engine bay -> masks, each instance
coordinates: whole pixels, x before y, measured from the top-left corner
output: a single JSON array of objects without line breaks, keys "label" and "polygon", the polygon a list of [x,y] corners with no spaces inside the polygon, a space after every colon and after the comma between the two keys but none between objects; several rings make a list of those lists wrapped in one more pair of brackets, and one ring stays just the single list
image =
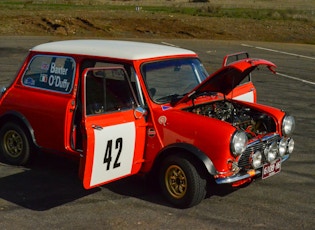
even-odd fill
[{"label": "engine bay", "polygon": [[197,114],[213,118],[230,123],[237,128],[246,132],[249,138],[251,138],[259,135],[263,135],[267,133],[276,131],[276,126],[274,120],[268,115],[247,106],[245,106],[233,101],[224,100],[220,101],[216,101],[211,103],[206,104],[196,105],[185,110]]}]

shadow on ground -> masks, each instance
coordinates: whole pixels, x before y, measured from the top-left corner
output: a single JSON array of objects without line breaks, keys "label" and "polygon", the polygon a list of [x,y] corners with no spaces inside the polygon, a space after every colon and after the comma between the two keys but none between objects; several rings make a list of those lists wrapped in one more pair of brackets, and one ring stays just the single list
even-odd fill
[{"label": "shadow on ground", "polygon": [[[133,176],[105,185],[100,188],[96,188],[89,190],[84,189],[82,183],[77,174],[78,166],[77,162],[61,157],[48,155],[40,155],[33,160],[31,164],[16,173],[16,167],[0,164],[0,171],[5,169],[8,176],[0,177],[0,198],[17,205],[32,210],[43,211],[72,202],[86,196],[91,196],[96,193],[100,192],[104,192],[104,189],[122,196],[132,197],[165,206],[170,206],[163,198],[159,191],[158,185],[153,182],[149,182],[143,177],[137,176]],[[232,190],[214,185],[211,193],[209,193],[209,197],[214,195],[223,196],[230,194]],[[110,192],[106,199],[112,200]]]}]

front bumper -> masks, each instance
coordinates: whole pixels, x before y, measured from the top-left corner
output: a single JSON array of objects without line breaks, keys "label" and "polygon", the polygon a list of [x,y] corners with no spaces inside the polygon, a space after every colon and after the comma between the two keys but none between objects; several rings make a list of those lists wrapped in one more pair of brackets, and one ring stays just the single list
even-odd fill
[{"label": "front bumper", "polygon": [[[238,173],[234,175],[228,177],[222,178],[216,178],[215,180],[217,184],[232,184],[237,182],[246,181],[250,179],[257,178],[262,176],[262,168],[258,168],[260,169],[251,169],[244,173]],[[282,156],[281,163],[282,163],[289,159],[290,155],[289,154]]]}]

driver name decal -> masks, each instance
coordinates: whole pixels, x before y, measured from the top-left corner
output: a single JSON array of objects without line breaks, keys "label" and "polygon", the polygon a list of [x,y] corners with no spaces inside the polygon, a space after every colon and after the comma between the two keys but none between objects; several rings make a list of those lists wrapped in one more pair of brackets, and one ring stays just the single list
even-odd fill
[{"label": "driver name decal", "polygon": [[68,69],[69,68],[57,67],[55,63],[51,63],[50,72],[51,73],[53,73],[61,75],[67,75]]},{"label": "driver name decal", "polygon": [[61,77],[57,75],[50,75],[48,79],[48,83],[50,87],[58,88],[62,89],[66,91],[68,91],[70,83],[69,83],[67,79],[61,79]]},{"label": "driver name decal", "polygon": [[73,80],[75,72],[75,62],[72,58],[68,57],[49,56],[45,56],[39,55],[41,56],[35,56],[32,60],[24,76],[23,84],[26,85],[34,87],[62,93],[70,93],[72,88]]},{"label": "driver name decal", "polygon": [[67,78],[68,78],[68,68],[65,68],[61,66],[57,66],[55,62],[52,62],[49,69],[49,77],[45,79],[44,83],[48,83],[49,87],[58,91],[63,91],[68,92],[70,84],[70,83]]}]

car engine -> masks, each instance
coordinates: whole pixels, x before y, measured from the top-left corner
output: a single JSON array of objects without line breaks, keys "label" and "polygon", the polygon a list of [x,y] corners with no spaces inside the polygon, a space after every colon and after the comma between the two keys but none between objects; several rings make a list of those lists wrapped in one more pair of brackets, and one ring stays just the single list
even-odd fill
[{"label": "car engine", "polygon": [[271,117],[265,114],[246,106],[244,106],[235,102],[226,100],[222,100],[207,104],[197,105],[185,110],[201,115],[206,116],[224,121],[229,123],[241,130],[245,131],[250,139],[258,135],[263,135],[270,132],[275,132],[276,128],[275,123]]}]

